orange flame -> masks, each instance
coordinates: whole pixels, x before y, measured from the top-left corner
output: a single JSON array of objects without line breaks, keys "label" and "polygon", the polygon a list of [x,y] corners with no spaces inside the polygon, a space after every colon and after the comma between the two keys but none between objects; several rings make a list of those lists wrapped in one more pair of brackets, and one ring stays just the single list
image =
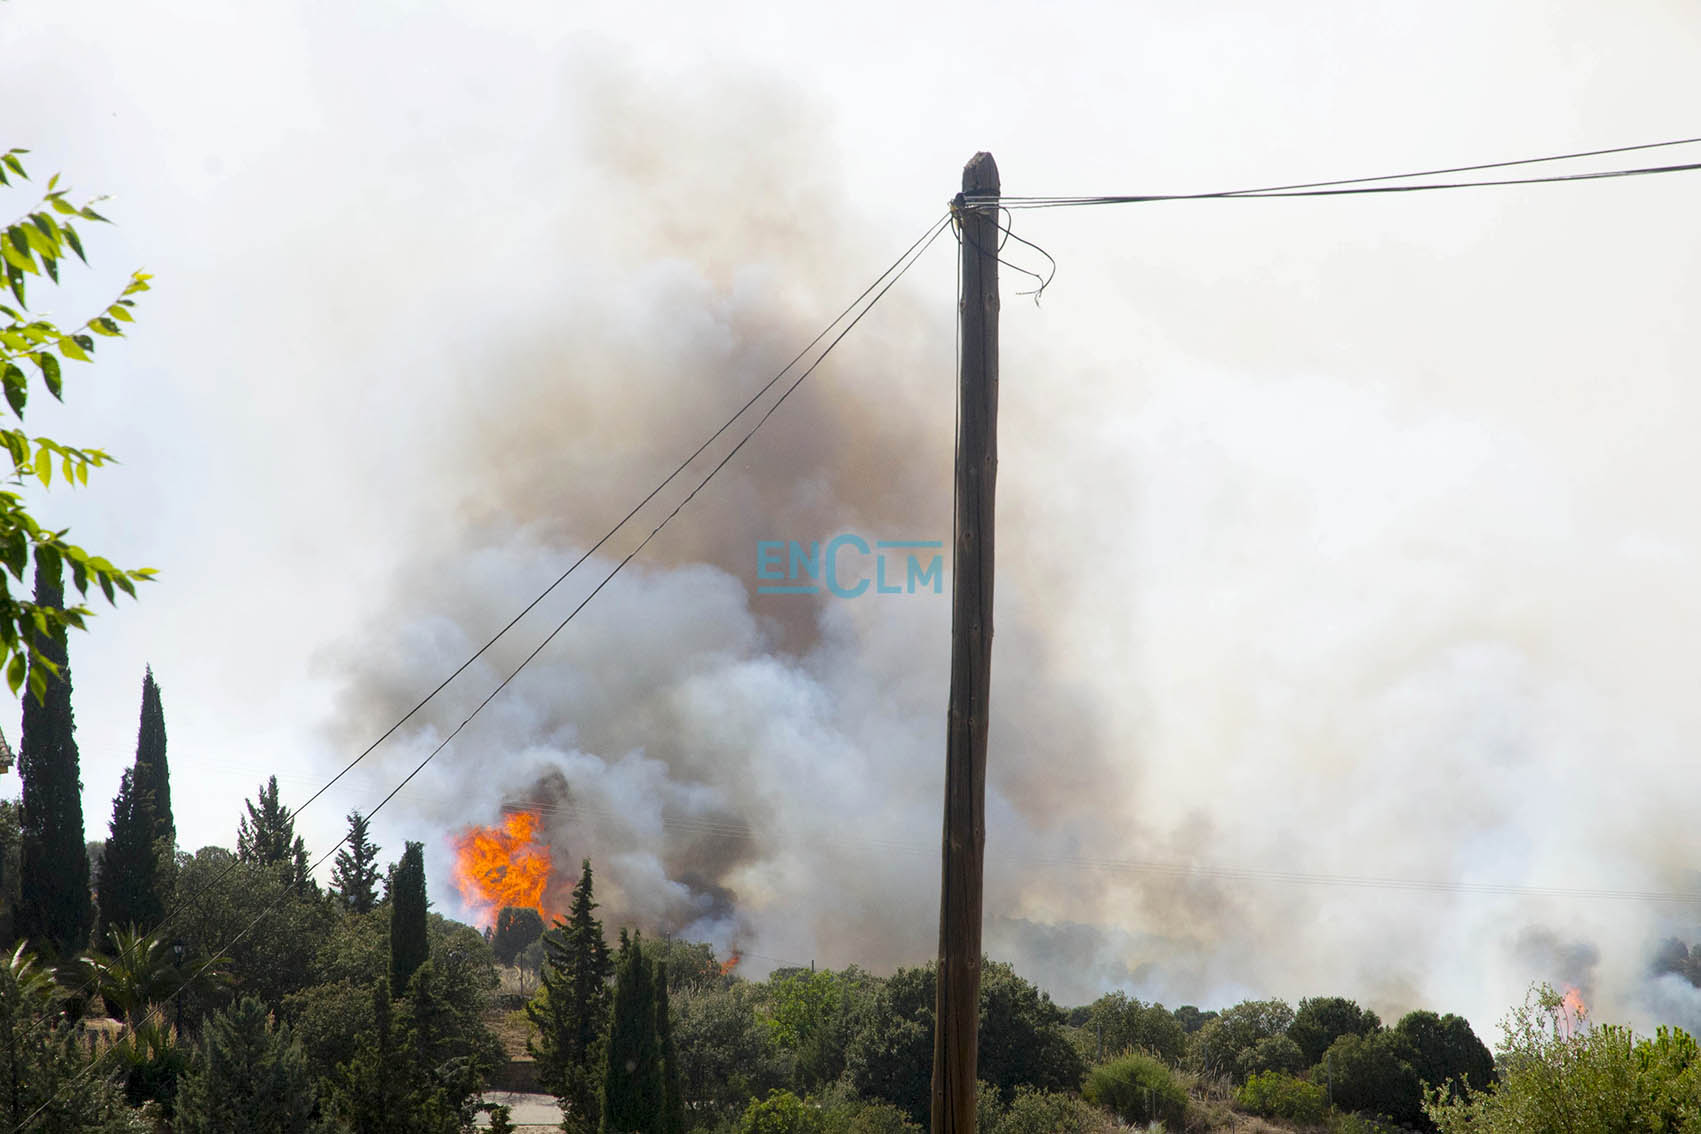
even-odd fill
[{"label": "orange flame", "polygon": [[741,961],[742,957],[738,950],[733,950],[727,960],[721,964],[720,969],[722,976],[731,975]]},{"label": "orange flame", "polygon": [[1578,989],[1572,986],[1567,986],[1561,1001],[1562,1020],[1567,1034],[1572,1034],[1582,1029],[1588,1014],[1588,1009]]},{"label": "orange flame", "polygon": [[482,927],[493,926],[502,907],[537,908],[547,921],[556,914],[544,905],[552,866],[548,845],[535,838],[541,819],[535,811],[513,811],[506,814],[498,827],[471,827],[455,839],[455,879],[464,901],[472,908],[475,922]]}]

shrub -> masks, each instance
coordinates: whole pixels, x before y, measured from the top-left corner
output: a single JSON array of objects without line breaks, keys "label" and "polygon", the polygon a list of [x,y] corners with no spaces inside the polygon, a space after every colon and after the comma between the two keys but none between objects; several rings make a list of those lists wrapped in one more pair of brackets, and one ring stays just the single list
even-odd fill
[{"label": "shrub", "polygon": [[1074,1094],[1060,1092],[1042,1091],[1019,1087],[1008,1109],[998,1121],[983,1128],[987,1134],[1089,1134],[1099,1128],[1098,1116],[1090,1105]]},{"label": "shrub", "polygon": [[1320,1122],[1324,1118],[1327,1104],[1323,1087],[1299,1079],[1290,1074],[1272,1071],[1252,1074],[1237,1093],[1236,1100],[1242,1108],[1254,1114],[1299,1122]]},{"label": "shrub", "polygon": [[811,1103],[801,1099],[789,1091],[771,1090],[766,1100],[752,1100],[743,1113],[736,1128],[737,1134],[823,1134],[824,1123],[821,1111]]},{"label": "shrub", "polygon": [[1108,1108],[1127,1124],[1161,1121],[1172,1126],[1180,1126],[1185,1119],[1188,1102],[1187,1093],[1170,1069],[1155,1057],[1142,1053],[1130,1053],[1096,1066],[1089,1071],[1082,1091],[1089,1102]]}]

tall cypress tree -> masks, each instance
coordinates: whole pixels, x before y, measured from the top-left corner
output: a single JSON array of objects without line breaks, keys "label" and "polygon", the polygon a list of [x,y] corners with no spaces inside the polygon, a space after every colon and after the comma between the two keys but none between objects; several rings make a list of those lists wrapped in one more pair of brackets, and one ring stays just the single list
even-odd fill
[{"label": "tall cypress tree", "polygon": [[403,856],[392,878],[390,944],[391,959],[390,982],[392,993],[397,996],[405,995],[412,975],[428,957],[426,880],[423,862],[423,843],[408,841]]},{"label": "tall cypress tree", "polygon": [[[79,762],[71,700],[71,678],[64,631],[36,637],[36,651],[57,669],[56,674],[34,658],[29,665],[46,679],[42,697],[25,693],[18,764],[22,780],[21,894],[16,932],[35,946],[68,955],[87,945],[94,915],[90,892],[89,863],[85,847]],[[38,550],[35,583],[35,603],[40,606],[64,609],[61,568],[57,554]]]},{"label": "tall cypress tree", "polygon": [[369,821],[356,810],[348,814],[349,830],[342,849],[336,855],[331,885],[346,910],[359,914],[369,913],[377,904],[378,857],[379,849],[369,838]]},{"label": "tall cypress tree", "polygon": [[630,940],[622,930],[620,956],[604,1065],[602,1134],[660,1134],[663,1100],[660,1053],[657,1041],[653,972],[636,933]]},{"label": "tall cypress tree", "polygon": [[537,1062],[543,1085],[561,1101],[568,1129],[586,1134],[596,1131],[601,1111],[597,1086],[603,1067],[598,1058],[600,1042],[609,1024],[610,980],[614,967],[600,921],[595,916],[591,862],[585,858],[580,880],[573,890],[569,918],[544,935],[545,960],[539,993],[527,1007],[528,1016],[537,1027],[536,1039],[527,1042]]},{"label": "tall cypress tree", "polygon": [[153,834],[155,827],[151,796],[137,788],[137,769],[124,770],[119,793],[115,800],[109,835],[99,868],[97,891],[102,949],[109,951],[112,931],[132,926],[145,933],[153,930],[163,918],[163,898],[158,874],[159,860]]},{"label": "tall cypress tree", "polygon": [[661,1062],[661,1104],[659,1134],[684,1134],[684,1117],[677,1055],[671,1031],[666,962],[656,962],[654,984],[655,1015],[658,1050]]},{"label": "tall cypress tree", "polygon": [[149,668],[145,670],[135,768],[136,789],[152,798],[152,841],[165,840],[168,857],[175,845],[175,830],[166,753],[166,734],[159,688]]}]

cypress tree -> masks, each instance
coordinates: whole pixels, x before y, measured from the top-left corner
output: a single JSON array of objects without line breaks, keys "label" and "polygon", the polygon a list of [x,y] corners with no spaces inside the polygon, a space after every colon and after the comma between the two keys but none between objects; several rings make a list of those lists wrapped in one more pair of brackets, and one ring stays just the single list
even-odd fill
[{"label": "cypress tree", "polygon": [[377,883],[379,870],[376,864],[379,848],[369,840],[369,821],[356,810],[348,814],[349,832],[342,849],[336,855],[331,886],[347,911],[359,914],[369,913],[377,905]]},{"label": "cypress tree", "polygon": [[544,935],[545,962],[539,993],[527,1007],[528,1016],[537,1027],[537,1037],[527,1042],[537,1062],[543,1085],[561,1101],[568,1128],[588,1134],[596,1129],[601,1110],[597,1087],[602,1070],[598,1047],[609,1024],[610,980],[614,968],[601,923],[595,916],[591,862],[585,858],[580,880],[573,890],[569,918]]},{"label": "cypress tree", "polygon": [[159,688],[149,668],[145,670],[135,767],[136,790],[151,797],[153,819],[151,841],[165,840],[167,861],[175,845],[175,830],[166,753],[166,735]]},{"label": "cypress tree", "polygon": [[[36,637],[36,651],[58,670],[55,674],[34,657],[28,664],[45,679],[41,698],[25,693],[18,764],[22,780],[21,888],[16,932],[36,947],[68,956],[87,945],[94,917],[87,852],[85,848],[79,762],[71,700],[71,678],[64,630]],[[35,604],[60,610],[65,606],[58,554],[38,552],[35,582]]]},{"label": "cypress tree", "polygon": [[112,931],[132,926],[144,933],[152,931],[163,918],[163,901],[158,875],[159,858],[152,835],[155,828],[151,797],[138,789],[136,769],[125,769],[119,793],[115,800],[109,835],[99,867],[97,891],[102,949],[109,952]]},{"label": "cypress tree", "polygon": [[659,1134],[684,1134],[684,1117],[677,1055],[672,1036],[666,962],[656,962],[654,979],[655,1025],[661,1068],[661,1104]]},{"label": "cypress tree", "polygon": [[423,862],[423,843],[408,841],[403,856],[392,878],[390,942],[391,961],[390,978],[392,993],[398,997],[405,994],[413,974],[428,957],[426,880]]},{"label": "cypress tree", "polygon": [[657,1043],[653,973],[636,934],[630,940],[623,930],[605,1063],[601,1134],[660,1134],[663,1104],[660,1054]]},{"label": "cypress tree", "polygon": [[304,1051],[287,1026],[272,1027],[263,1002],[246,996],[240,1002],[209,1020],[197,1065],[185,1076],[177,1106],[176,1129],[183,1134],[219,1134],[238,1130],[260,1134],[307,1134],[312,1129],[317,1090],[312,1080]]},{"label": "cypress tree", "polygon": [[239,822],[238,841],[238,860],[287,866],[292,881],[298,885],[308,882],[308,861],[304,840],[294,834],[293,811],[281,803],[276,776],[272,775],[259,791],[258,802],[245,801],[247,813]]}]

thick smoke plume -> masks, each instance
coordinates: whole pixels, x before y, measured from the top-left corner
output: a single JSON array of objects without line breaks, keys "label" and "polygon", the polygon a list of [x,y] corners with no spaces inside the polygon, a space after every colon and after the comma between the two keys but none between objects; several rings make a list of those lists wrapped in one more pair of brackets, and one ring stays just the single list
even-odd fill
[{"label": "thick smoke plume", "polygon": [[[1419,366],[1392,359],[1376,374],[1249,375],[1216,315],[1265,302],[1228,280],[1207,319],[1148,293],[1167,333],[1138,325],[1140,350],[1089,362],[1117,315],[1028,313],[1007,302],[994,699],[989,772],[987,948],[1071,1003],[1115,987],[1167,1002],[1217,1005],[1245,996],[1352,995],[1390,1018],[1416,1006],[1467,1013],[1482,1031],[1536,979],[1578,984],[1598,1017],[1645,1021],[1678,991],[1648,975],[1648,942],[1688,928],[1672,903],[1495,889],[1683,890],[1696,886],[1697,830],[1678,805],[1700,786],[1682,740],[1701,721],[1666,664],[1692,655],[1698,609],[1654,597],[1687,592],[1696,559],[1695,520],[1611,505],[1629,472],[1577,451],[1579,423],[1552,409],[1518,419],[1511,397],[1435,396]],[[447,838],[516,804],[544,814],[564,886],[589,856],[609,922],[705,938],[763,961],[885,967],[927,959],[935,943],[949,608],[945,596],[755,596],[757,540],[825,540],[836,534],[949,541],[953,369],[950,250],[941,245],[687,510],[397,800],[414,824],[436,829],[434,878],[445,879]],[[581,77],[576,103],[598,109],[562,131],[576,167],[555,223],[536,232],[550,314],[463,346],[429,436],[442,440],[434,528],[334,661],[344,679],[333,733],[344,746],[377,734],[559,572],[815,332],[912,234],[875,230],[836,192],[830,127],[788,88],[694,75],[690,102],[653,97],[616,68]],[[680,484],[374,760],[386,775],[412,765],[682,496]]]}]

